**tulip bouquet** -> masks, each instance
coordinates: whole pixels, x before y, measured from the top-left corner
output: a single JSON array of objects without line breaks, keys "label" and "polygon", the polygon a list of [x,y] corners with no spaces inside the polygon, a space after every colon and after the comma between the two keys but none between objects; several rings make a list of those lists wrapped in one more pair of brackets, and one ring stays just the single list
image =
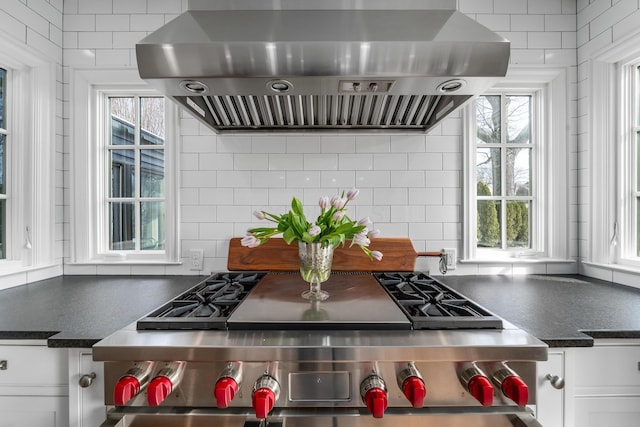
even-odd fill
[{"label": "tulip bouquet", "polygon": [[331,199],[327,196],[321,197],[319,201],[321,212],[313,224],[306,219],[301,201],[294,197],[291,204],[291,210],[279,216],[263,211],[255,211],[254,215],[261,220],[268,220],[278,225],[274,227],[261,227],[248,229],[246,236],[241,240],[241,245],[249,247],[256,247],[278,234],[282,234],[284,241],[288,244],[301,241],[308,243],[320,243],[336,247],[340,245],[344,246],[347,240],[351,240],[349,247],[357,244],[370,259],[381,260],[383,255],[380,251],[371,251],[368,247],[371,239],[379,234],[379,230],[369,230],[372,225],[370,218],[366,217],[358,221],[351,220],[346,214],[346,207],[349,202],[357,197],[359,190],[353,189],[346,193],[343,191],[341,195],[335,195]]}]

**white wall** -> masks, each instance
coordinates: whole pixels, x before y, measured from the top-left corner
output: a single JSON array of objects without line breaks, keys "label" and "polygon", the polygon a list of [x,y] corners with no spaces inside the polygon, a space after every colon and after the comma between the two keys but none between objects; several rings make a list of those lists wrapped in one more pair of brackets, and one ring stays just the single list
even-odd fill
[{"label": "white wall", "polygon": [[[370,216],[385,237],[411,237],[418,251],[440,250],[445,247],[462,248],[461,232],[462,128],[460,113],[447,119],[427,135],[387,136],[328,135],[324,134],[217,136],[189,116],[183,114],[181,121],[181,205],[182,253],[184,257],[190,248],[205,248],[205,272],[225,270],[228,238],[244,235],[246,228],[254,224],[251,211],[258,208],[280,213],[287,208],[292,196],[297,196],[312,210],[320,196],[356,186],[362,192],[350,211],[353,217]],[[568,0],[458,0],[461,10],[512,41],[512,63],[568,68],[570,125],[572,207],[576,207],[576,59],[575,2]],[[69,111],[69,68],[135,68],[134,43],[187,8],[185,1],[105,0],[64,0],[64,26],[65,112]],[[186,267],[173,267],[130,270],[126,267],[113,270],[121,273],[192,274]],[[456,271],[459,275],[489,272],[511,273],[515,266],[509,265],[488,271],[477,265],[463,265]],[[557,272],[556,267],[544,264],[516,266],[518,272]],[[67,265],[64,273],[108,273],[109,269],[94,267],[78,267]],[[417,264],[418,269],[437,271],[435,260],[420,259]],[[571,256],[577,258],[577,228],[573,226],[571,232]],[[65,206],[65,222],[68,222],[68,206]],[[64,147],[69,147],[67,133]]]},{"label": "white wall", "polygon": [[62,55],[63,33],[63,0],[1,0],[0,5],[0,37],[31,57],[36,57],[39,61],[55,64],[56,92],[55,130],[50,136],[50,141],[44,140],[55,146],[54,157],[50,159],[50,166],[55,169],[55,179],[45,191],[55,194],[55,213],[50,223],[55,229],[55,243],[53,265],[41,266],[34,268],[26,267],[17,273],[5,274],[0,266],[0,289],[48,277],[59,274],[63,260],[64,241],[63,232],[63,176],[64,170],[63,151],[63,89]]},{"label": "white wall", "polygon": [[[607,246],[612,234],[615,214],[595,216],[593,207],[608,206],[615,206],[616,195],[615,184],[608,190],[606,185],[601,184],[593,185],[600,179],[607,181],[608,177],[600,171],[610,170],[607,162],[615,158],[615,153],[607,153],[611,159],[605,159],[591,149],[605,142],[597,139],[601,136],[592,135],[592,122],[597,121],[599,117],[592,117],[591,109],[593,104],[594,86],[601,89],[592,77],[593,63],[600,61],[599,57],[613,50],[616,45],[633,37],[640,41],[640,3],[636,0],[577,0],[577,38],[579,98],[578,103],[579,136],[578,141],[579,186],[578,190],[579,210],[579,250],[582,273],[603,279],[640,287],[640,277],[637,270],[630,270],[618,265],[608,265],[608,260],[602,260],[602,246]],[[603,237],[594,238],[594,230],[603,230]],[[593,261],[597,264],[585,264]]]}]

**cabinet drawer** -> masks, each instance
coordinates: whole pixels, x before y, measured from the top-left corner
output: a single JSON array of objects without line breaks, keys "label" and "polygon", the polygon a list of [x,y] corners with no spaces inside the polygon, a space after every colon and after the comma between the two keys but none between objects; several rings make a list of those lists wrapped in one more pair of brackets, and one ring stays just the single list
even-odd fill
[{"label": "cabinet drawer", "polygon": [[577,388],[586,387],[640,388],[640,346],[603,346],[586,349],[581,349],[580,353],[575,362],[575,385]]},{"label": "cabinet drawer", "polygon": [[49,348],[45,346],[27,345],[0,345],[0,360],[5,369],[0,369],[0,394],[6,388],[26,387],[31,386],[55,386],[68,384],[68,350]]}]

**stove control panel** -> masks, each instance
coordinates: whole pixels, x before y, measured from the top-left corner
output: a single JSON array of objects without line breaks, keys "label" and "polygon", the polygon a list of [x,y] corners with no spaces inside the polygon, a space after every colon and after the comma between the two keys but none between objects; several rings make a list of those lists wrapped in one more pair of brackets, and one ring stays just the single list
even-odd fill
[{"label": "stove control panel", "polygon": [[222,410],[242,408],[259,419],[284,408],[322,407],[347,408],[367,408],[373,417],[381,419],[389,408],[421,408],[451,406],[507,406],[535,404],[536,364],[530,361],[476,361],[462,362],[440,361],[314,362],[304,361],[179,361],[105,362],[106,405],[145,407],[155,406],[217,408]]}]

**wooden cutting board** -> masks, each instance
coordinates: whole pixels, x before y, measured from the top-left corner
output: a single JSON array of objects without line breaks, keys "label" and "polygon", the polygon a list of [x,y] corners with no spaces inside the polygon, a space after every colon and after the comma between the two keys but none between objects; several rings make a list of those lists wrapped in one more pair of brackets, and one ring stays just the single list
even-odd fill
[{"label": "wooden cutting board", "polygon": [[[416,252],[409,238],[376,238],[371,241],[369,248],[384,253],[381,261],[370,260],[359,247],[354,246],[350,248],[346,245],[335,249],[332,264],[332,271],[415,271],[415,262],[417,257],[424,256],[439,257],[441,252]],[[241,238],[232,238],[230,242],[227,268],[231,271],[295,271],[299,269],[298,247],[296,243],[288,245],[280,238],[272,238],[261,246],[254,248],[245,247],[240,245]]]}]

